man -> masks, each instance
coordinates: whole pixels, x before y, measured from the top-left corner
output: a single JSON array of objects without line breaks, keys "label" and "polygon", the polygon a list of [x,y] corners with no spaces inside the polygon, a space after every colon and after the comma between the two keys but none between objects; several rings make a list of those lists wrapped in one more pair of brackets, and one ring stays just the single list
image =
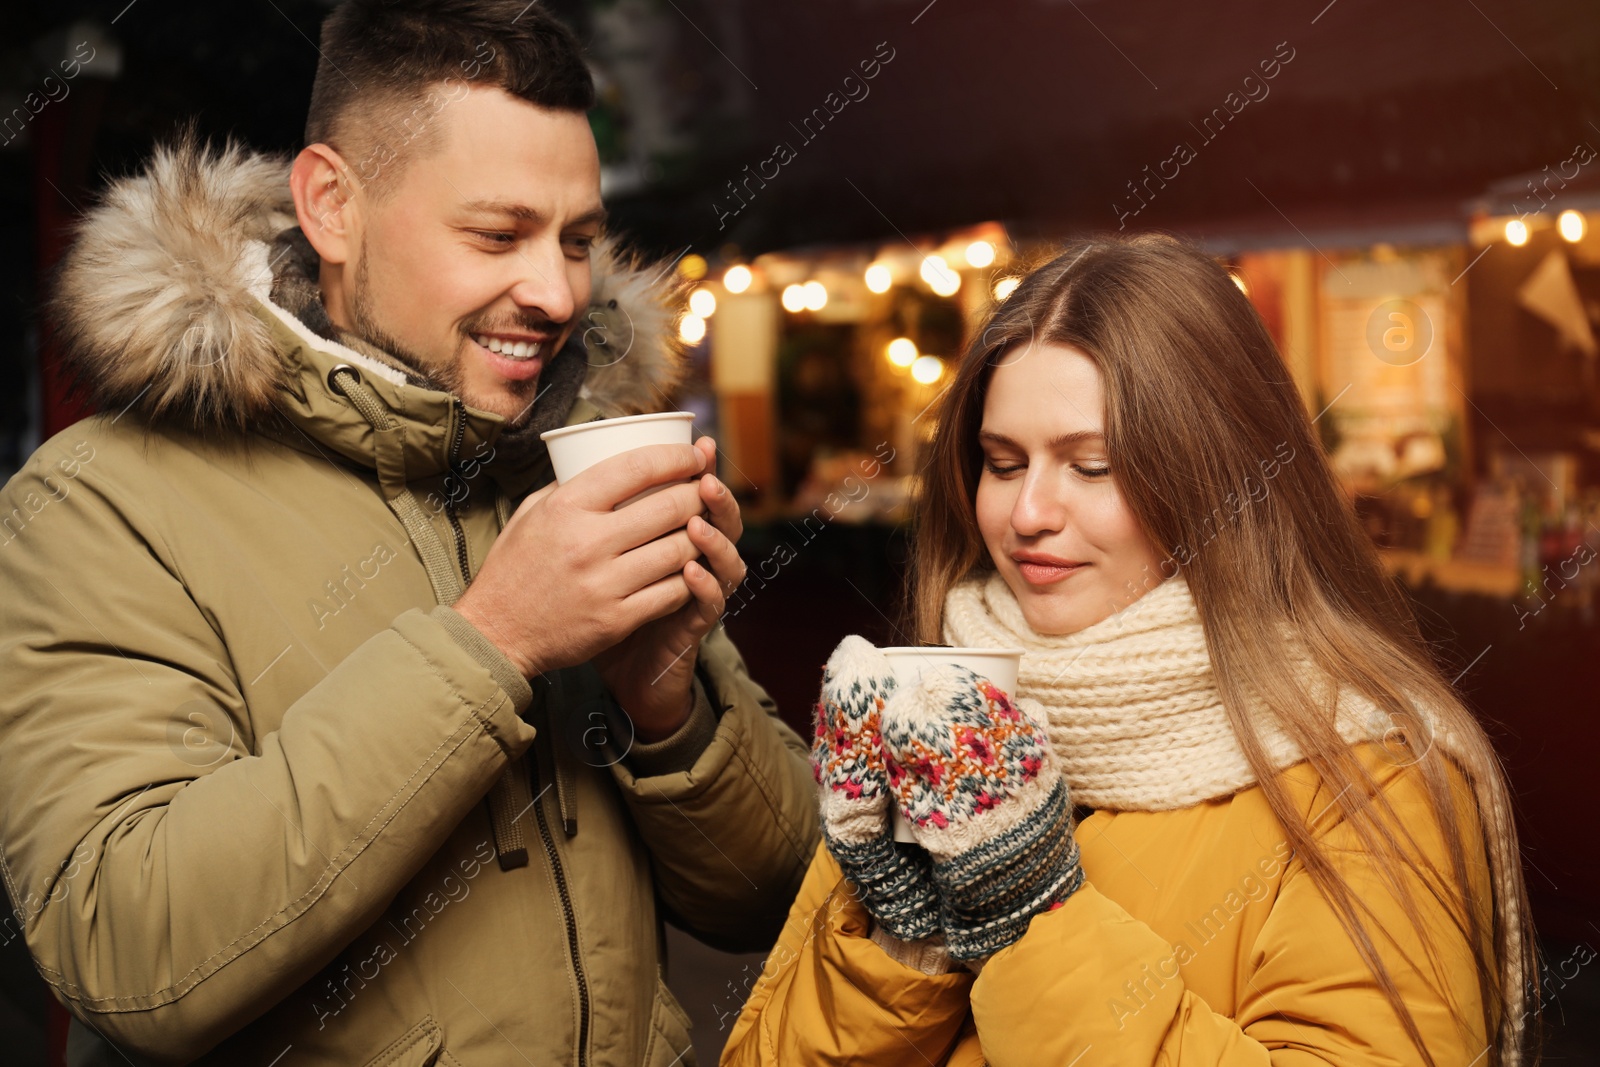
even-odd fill
[{"label": "man", "polygon": [[713,472],[713,444],[638,449],[554,487],[539,431],[605,415],[659,409],[677,368],[664,296],[602,243],[597,154],[585,118],[593,87],[570,33],[523,0],[353,0],[326,20],[305,148],[292,164],[184,140],[108,191],[63,267],[55,311],[75,369],[104,412],[49,440],[0,495],[0,831],[7,890],[40,971],[73,1014],[73,1063],[662,1065],[692,1062],[686,1018],[661,981],[661,921],[669,920],[716,946],[756,951],[772,943],[816,842],[807,753],[714,623],[742,574],[739,507]]}]

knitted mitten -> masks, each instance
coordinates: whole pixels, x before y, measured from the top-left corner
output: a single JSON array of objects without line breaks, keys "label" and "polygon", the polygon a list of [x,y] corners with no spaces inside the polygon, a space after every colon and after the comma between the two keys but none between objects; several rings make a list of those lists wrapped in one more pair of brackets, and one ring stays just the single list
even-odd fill
[{"label": "knitted mitten", "polygon": [[824,842],[846,877],[855,884],[866,908],[879,925],[900,940],[915,941],[938,934],[938,911],[929,858],[921,849],[893,841],[890,817],[890,797],[879,725],[880,712],[896,681],[885,655],[863,638],[851,635],[839,644],[827,663],[816,718],[812,762],[821,790],[821,820]]},{"label": "knitted mitten", "polygon": [[895,692],[882,711],[882,729],[888,760],[887,773],[902,810],[910,817],[913,834],[933,858],[933,879],[941,901],[941,920],[950,954],[961,961],[985,958],[1021,938],[1032,918],[1073,893],[1082,883],[1065,782],[1055,765],[1047,736],[1037,721],[1019,711],[999,689],[964,667],[940,666],[925,670],[920,684]]}]

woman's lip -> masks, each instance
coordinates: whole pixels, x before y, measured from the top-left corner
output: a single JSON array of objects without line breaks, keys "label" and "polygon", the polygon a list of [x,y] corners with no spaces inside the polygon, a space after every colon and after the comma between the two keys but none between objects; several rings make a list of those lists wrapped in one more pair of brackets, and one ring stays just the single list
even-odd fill
[{"label": "woman's lip", "polygon": [[513,360],[491,351],[472,340],[473,346],[487,362],[495,374],[504,379],[514,381],[525,381],[537,378],[542,368],[543,356],[538,356],[522,360]]},{"label": "woman's lip", "polygon": [[1061,581],[1086,568],[1089,564],[1083,563],[1061,564],[1049,564],[1023,560],[1017,560],[1017,565],[1020,573],[1030,585],[1040,586],[1053,584]]}]

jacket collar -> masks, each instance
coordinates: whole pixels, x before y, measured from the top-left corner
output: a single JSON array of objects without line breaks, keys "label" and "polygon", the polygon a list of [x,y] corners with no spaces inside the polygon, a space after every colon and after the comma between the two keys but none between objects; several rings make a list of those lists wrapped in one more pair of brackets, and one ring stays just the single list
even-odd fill
[{"label": "jacket collar", "polygon": [[[297,223],[288,183],[289,160],[247,151],[231,142],[214,151],[189,130],[173,144],[157,148],[143,172],[114,182],[79,225],[77,238],[62,264],[51,308],[68,367],[102,410],[134,410],[152,422],[171,421],[208,434],[239,433],[283,418],[314,451],[333,451],[361,465],[373,465],[372,429],[329,384],[328,375],[338,364],[350,364],[403,428],[407,477],[442,473],[451,459],[485,455],[504,428],[501,417],[467,407],[452,395],[421,385],[388,354],[319,333],[281,303],[284,241],[275,240]],[[653,270],[608,240],[595,249],[591,308],[560,358],[582,359],[580,398],[566,418],[608,417],[663,409],[682,372],[683,356],[673,328],[680,293],[670,270]],[[501,470],[501,483],[525,483],[530,472]]]}]

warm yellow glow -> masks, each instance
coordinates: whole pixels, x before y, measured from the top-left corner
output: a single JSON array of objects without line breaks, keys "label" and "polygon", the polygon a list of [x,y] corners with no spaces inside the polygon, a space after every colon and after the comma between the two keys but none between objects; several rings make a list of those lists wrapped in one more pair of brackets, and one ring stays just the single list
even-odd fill
[{"label": "warm yellow glow", "polygon": [[683,316],[679,323],[679,335],[682,340],[690,344],[697,344],[706,336],[707,326],[705,319],[696,314],[691,313]]},{"label": "warm yellow glow", "polygon": [[1014,276],[1007,276],[999,278],[994,284],[993,289],[994,298],[998,302],[1002,302],[1010,296],[1020,284],[1021,279]]},{"label": "warm yellow glow", "polygon": [[871,292],[880,294],[888,291],[892,284],[892,276],[888,267],[880,263],[874,263],[867,268],[865,274],[865,284]]},{"label": "warm yellow glow", "polygon": [[805,283],[802,287],[803,304],[807,310],[816,311],[826,306],[828,299],[827,290],[821,282],[813,280]]},{"label": "warm yellow glow", "polygon": [[709,318],[714,314],[717,305],[715,295],[708,289],[702,288],[694,291],[689,298],[689,305],[692,312],[702,318]]},{"label": "warm yellow glow", "polygon": [[996,256],[996,249],[989,241],[977,240],[968,245],[966,249],[966,258],[969,264],[976,268],[983,268],[992,264]]},{"label": "warm yellow glow", "polygon": [[951,296],[960,289],[960,277],[940,255],[930,255],[923,260],[920,271],[921,277],[938,296]]},{"label": "warm yellow glow", "polygon": [[1581,212],[1569,209],[1561,212],[1557,221],[1559,233],[1568,242],[1575,243],[1583,239],[1587,229],[1586,219]]},{"label": "warm yellow glow", "polygon": [[1239,290],[1248,297],[1249,291],[1248,285],[1242,275],[1236,272],[1230,272],[1230,278]]},{"label": "warm yellow glow", "polygon": [[749,267],[742,265],[736,265],[728,269],[724,276],[723,283],[728,292],[735,294],[741,294],[749,288],[753,280],[753,274]]},{"label": "warm yellow glow", "polygon": [[782,306],[791,313],[797,313],[806,309],[806,297],[803,286],[796,284],[791,284],[782,291],[781,298]]},{"label": "warm yellow glow", "polygon": [[1524,245],[1528,242],[1529,232],[1527,226],[1519,219],[1514,219],[1507,222],[1504,230],[1506,239],[1511,245],[1519,247]]},{"label": "warm yellow glow", "polygon": [[707,261],[701,256],[697,254],[689,254],[680,259],[678,266],[679,273],[689,280],[697,281],[705,277],[708,269]]},{"label": "warm yellow glow", "polygon": [[914,341],[905,337],[900,337],[889,342],[886,351],[887,357],[892,364],[899,367],[909,367],[916,361],[919,355],[919,351]]},{"label": "warm yellow glow", "polygon": [[919,357],[911,365],[911,375],[916,381],[922,384],[931,384],[939,380],[943,373],[944,369],[943,361],[936,356],[924,355]]}]

